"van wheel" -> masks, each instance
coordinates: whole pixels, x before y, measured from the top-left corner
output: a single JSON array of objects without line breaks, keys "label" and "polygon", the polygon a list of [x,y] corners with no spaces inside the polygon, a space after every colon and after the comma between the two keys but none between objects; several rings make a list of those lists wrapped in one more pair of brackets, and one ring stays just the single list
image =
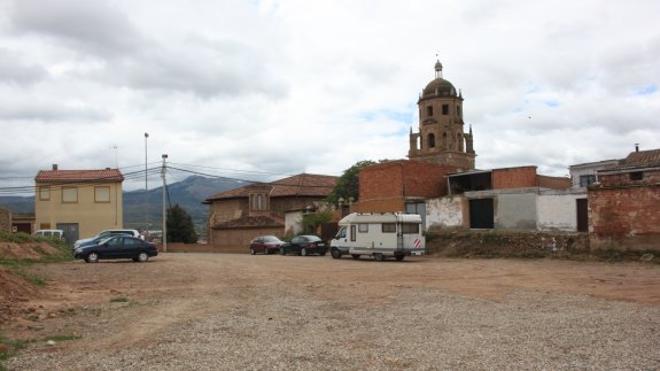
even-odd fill
[{"label": "van wheel", "polygon": [[145,252],[141,252],[137,257],[138,261],[143,263],[148,261],[149,257],[147,253]]},{"label": "van wheel", "polygon": [[309,255],[308,254],[306,248],[302,248],[300,252],[300,255],[305,256]]},{"label": "van wheel", "polygon": [[99,259],[98,253],[92,252],[85,258],[85,261],[88,263],[97,263]]},{"label": "van wheel", "polygon": [[405,257],[404,255],[398,255],[394,257],[396,258],[395,259],[398,261],[403,261]]},{"label": "van wheel", "polygon": [[380,254],[375,254],[374,255],[373,254],[374,260],[379,261],[384,261],[384,255]]},{"label": "van wheel", "polygon": [[351,255],[353,259],[358,260],[360,257],[360,255],[358,254],[353,254]]},{"label": "van wheel", "polygon": [[331,256],[335,259],[340,259],[342,255],[340,251],[337,249],[331,249]]}]

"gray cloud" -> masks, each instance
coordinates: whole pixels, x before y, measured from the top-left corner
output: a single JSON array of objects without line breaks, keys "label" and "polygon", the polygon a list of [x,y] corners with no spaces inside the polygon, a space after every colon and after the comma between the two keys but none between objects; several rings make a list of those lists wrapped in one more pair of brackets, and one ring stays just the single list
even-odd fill
[{"label": "gray cloud", "polygon": [[17,54],[6,49],[0,48],[0,82],[6,82],[19,85],[24,84],[28,85],[39,81],[47,77],[48,73],[42,66],[24,62]]},{"label": "gray cloud", "polygon": [[28,104],[10,105],[3,105],[0,109],[0,120],[9,122],[14,121],[31,121],[51,123],[71,122],[75,123],[80,122],[87,122],[96,123],[111,120],[112,114],[106,111],[89,107],[84,107],[53,102],[32,102]]}]

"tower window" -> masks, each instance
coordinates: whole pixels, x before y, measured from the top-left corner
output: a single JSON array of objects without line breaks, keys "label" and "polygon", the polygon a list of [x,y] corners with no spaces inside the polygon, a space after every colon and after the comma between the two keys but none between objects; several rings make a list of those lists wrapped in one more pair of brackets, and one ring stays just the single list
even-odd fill
[{"label": "tower window", "polygon": [[636,171],[638,172],[631,172],[629,175],[630,180],[643,180],[644,176],[644,173],[640,171]]},{"label": "tower window", "polygon": [[457,105],[457,114],[460,118],[461,114],[461,109],[460,105]]},{"label": "tower window", "polygon": [[432,106],[428,106],[427,109],[427,116],[433,116],[433,108]]},{"label": "tower window", "polygon": [[428,135],[428,147],[430,148],[434,148],[435,146],[435,137],[432,133]]},{"label": "tower window", "polygon": [[442,107],[442,114],[444,115],[448,115],[449,113],[449,105],[447,104],[443,104]]}]

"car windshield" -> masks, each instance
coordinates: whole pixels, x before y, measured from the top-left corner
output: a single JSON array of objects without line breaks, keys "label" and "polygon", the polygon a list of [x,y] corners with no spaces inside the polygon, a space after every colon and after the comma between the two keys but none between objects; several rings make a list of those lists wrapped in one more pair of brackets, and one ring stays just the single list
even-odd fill
[{"label": "car windshield", "polygon": [[272,236],[265,236],[263,239],[264,242],[283,242],[277,238],[278,237]]},{"label": "car windshield", "polygon": [[308,241],[313,242],[320,241],[322,240],[318,237],[313,235],[308,235],[304,236],[301,236]]}]

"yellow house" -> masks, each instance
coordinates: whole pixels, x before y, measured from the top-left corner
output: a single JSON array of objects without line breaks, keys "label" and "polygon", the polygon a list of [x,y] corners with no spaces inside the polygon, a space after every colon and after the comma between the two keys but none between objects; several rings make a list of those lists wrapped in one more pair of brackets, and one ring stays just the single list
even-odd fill
[{"label": "yellow house", "polygon": [[39,229],[60,229],[64,230],[65,239],[71,243],[78,239],[92,237],[104,229],[123,228],[123,203],[122,184],[124,177],[118,169],[84,170],[59,170],[55,163],[51,170],[40,170],[35,179],[36,184],[35,201],[35,226]]}]

